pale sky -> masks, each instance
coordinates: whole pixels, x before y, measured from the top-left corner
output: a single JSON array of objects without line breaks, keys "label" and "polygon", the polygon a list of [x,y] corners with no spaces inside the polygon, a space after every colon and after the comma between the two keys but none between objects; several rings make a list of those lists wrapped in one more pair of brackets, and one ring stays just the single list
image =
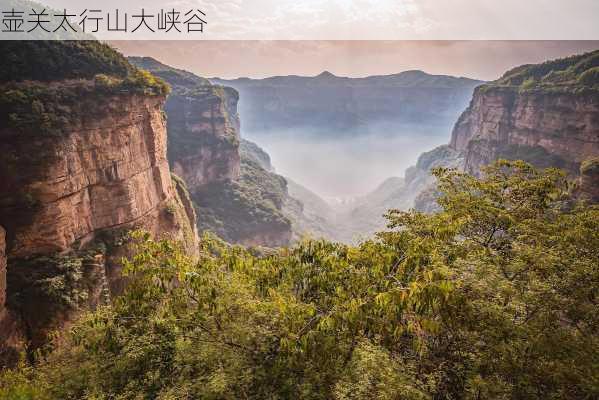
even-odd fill
[{"label": "pale sky", "polygon": [[[173,8],[184,13],[191,9],[201,9],[206,15],[207,26],[203,34],[196,36],[183,34],[178,36],[183,39],[220,39],[247,40],[251,39],[272,40],[295,39],[323,40],[327,39],[346,40],[384,39],[395,40],[421,39],[444,40],[525,40],[540,39],[599,40],[599,0],[593,0],[126,0],[41,0],[40,2],[55,8],[72,10],[97,9],[107,10],[119,8],[121,12],[138,13],[143,8],[149,13]],[[145,35],[139,32],[125,39],[160,39],[166,36],[157,33]],[[110,39],[100,35],[99,39]]]},{"label": "pale sky", "polygon": [[419,69],[429,73],[462,76],[484,80],[497,79],[503,72],[516,66],[528,63],[534,63],[599,49],[599,41],[181,41],[177,42],[157,41],[116,41],[110,43],[127,55],[150,56],[172,66],[188,70],[204,77],[221,77],[225,78],[248,77],[258,78],[276,75],[300,75],[313,76],[327,70],[339,76],[356,77],[383,74],[392,74],[413,69]]}]

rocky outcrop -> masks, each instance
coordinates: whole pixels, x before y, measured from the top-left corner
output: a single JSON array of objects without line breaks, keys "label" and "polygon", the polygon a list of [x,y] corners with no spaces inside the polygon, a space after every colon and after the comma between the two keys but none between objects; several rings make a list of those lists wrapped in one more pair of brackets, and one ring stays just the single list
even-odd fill
[{"label": "rocky outcrop", "polygon": [[244,150],[241,162],[241,173],[238,179],[228,181],[211,183],[192,193],[192,197],[197,206],[200,217],[198,221],[200,229],[213,232],[228,242],[251,246],[257,246],[276,247],[288,245],[292,237],[292,225],[283,208],[288,197],[287,183],[284,178],[263,168],[260,162]]},{"label": "rocky outcrop", "polygon": [[595,157],[584,161],[581,166],[580,171],[580,176],[574,189],[574,195],[581,200],[593,203],[599,203],[599,157]]},{"label": "rocky outcrop", "polygon": [[169,97],[164,110],[168,114],[169,150],[169,158],[174,172],[183,178],[192,190],[208,183],[239,178],[240,160],[238,151],[239,139],[239,121],[236,109],[238,94],[233,89],[210,87],[198,89],[191,95],[180,95],[174,94]]},{"label": "rocky outcrop", "polygon": [[481,167],[499,158],[514,159],[523,159],[541,167],[553,166],[563,168],[574,173],[579,169],[581,162],[599,153],[599,95],[595,93],[585,93],[537,91],[523,91],[508,87],[483,87],[476,90],[470,106],[459,119],[452,133],[450,146],[465,155],[465,167],[468,172],[478,173]]},{"label": "rocky outcrop", "polygon": [[232,88],[213,85],[208,81],[191,73],[168,66],[148,57],[129,57],[132,63],[164,79],[173,88],[165,103],[165,111],[167,115],[168,143],[168,158],[173,172],[182,178],[193,193],[205,184],[237,179],[240,173],[239,138],[240,123],[237,111],[238,93]]},{"label": "rocky outcrop", "polygon": [[[190,200],[181,196],[178,186],[171,176],[167,159],[166,124],[162,110],[165,99],[164,86],[150,75],[145,75],[129,67],[132,75],[116,76],[99,75],[93,80],[83,78],[40,81],[6,82],[1,85],[0,141],[0,224],[6,231],[6,309],[0,308],[0,313],[8,317],[0,330],[3,358],[10,361],[11,347],[26,343],[31,351],[46,341],[48,332],[64,326],[81,310],[101,304],[123,289],[120,258],[131,254],[125,234],[132,229],[145,229],[158,238],[165,236],[184,240],[190,253],[196,251],[197,230]],[[88,52],[100,51],[103,63],[111,56],[117,61],[128,65],[119,54],[102,45],[80,46],[57,42],[46,46],[46,50],[64,55],[73,50]]]},{"label": "rocky outcrop", "polygon": [[[497,81],[478,87],[468,108],[459,119],[453,130],[450,145],[454,149],[464,154],[466,171],[476,174],[480,172],[481,167],[499,158],[525,160],[539,167],[556,167],[564,169],[574,178],[580,175],[581,165],[599,154],[599,51],[534,65],[525,65],[509,71]],[[581,180],[591,192],[589,179],[581,175]]]},{"label": "rocky outcrop", "polygon": [[[13,166],[19,171],[18,175],[7,173],[1,184],[2,207],[0,215],[8,232],[11,256],[22,257],[34,254],[65,251],[75,244],[79,247],[92,240],[96,232],[108,228],[112,229],[135,223],[156,232],[155,224],[162,206],[172,200],[174,195],[166,153],[166,133],[161,111],[163,98],[151,97],[133,96],[100,97],[85,101],[95,118],[82,115],[62,137],[47,137],[24,134],[15,130],[2,130],[1,152],[16,156],[29,152],[40,158],[39,165],[32,165],[27,158],[21,162],[18,158]],[[14,194],[23,194],[29,204],[23,204],[23,197]]]},{"label": "rocky outcrop", "polygon": [[[144,229],[158,236],[169,235],[185,240],[192,248],[196,238],[195,220],[190,220],[184,206],[185,199],[181,199],[174,187],[166,156],[166,126],[161,110],[165,97],[130,94],[106,95],[92,91],[78,99],[79,105],[72,110],[69,126],[56,135],[48,135],[26,128],[3,127],[0,131],[0,152],[9,156],[10,162],[0,165],[0,221],[7,232],[8,276],[7,291],[11,308],[23,326],[25,340],[34,346],[44,343],[46,333],[69,320],[71,313],[82,307],[100,304],[101,286],[106,283],[113,292],[122,290],[119,259],[128,252],[121,239],[125,232],[132,229]],[[49,293],[57,289],[61,293]]]},{"label": "rocky outcrop", "polygon": [[232,88],[214,85],[205,79],[188,72],[165,65],[151,58],[130,57],[130,61],[139,67],[148,70],[167,81],[173,87],[165,106],[168,131],[168,159],[174,172],[185,181],[196,208],[199,228],[203,231],[211,231],[227,241],[248,246],[263,246],[274,247],[288,245],[292,237],[291,223],[282,210],[287,193],[287,184],[283,178],[273,173],[268,156],[255,145],[247,141],[240,150],[240,123],[237,111],[238,93]]}]

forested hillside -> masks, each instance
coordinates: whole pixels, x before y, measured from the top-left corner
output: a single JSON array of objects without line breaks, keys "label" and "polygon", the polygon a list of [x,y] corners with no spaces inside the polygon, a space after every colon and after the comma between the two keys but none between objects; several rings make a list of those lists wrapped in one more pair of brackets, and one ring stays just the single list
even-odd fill
[{"label": "forested hillside", "polygon": [[576,203],[570,197],[563,173],[553,169],[539,171],[524,162],[500,162],[486,169],[481,179],[448,169],[437,169],[440,211],[433,214],[389,211],[390,229],[355,247],[321,241],[305,241],[292,248],[260,253],[204,237],[199,260],[186,257],[176,242],[152,240],[145,232],[133,233],[138,253],[124,262],[131,283],[114,305],[84,316],[67,334],[38,356],[34,367],[23,365],[0,375],[0,398],[21,399],[290,399],[590,399],[599,397],[599,284],[599,208]]}]

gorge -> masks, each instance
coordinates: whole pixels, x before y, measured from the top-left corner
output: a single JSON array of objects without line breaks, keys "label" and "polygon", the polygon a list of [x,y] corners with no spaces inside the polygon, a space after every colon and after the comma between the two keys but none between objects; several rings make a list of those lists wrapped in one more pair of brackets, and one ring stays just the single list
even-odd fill
[{"label": "gorge", "polygon": [[[567,171],[575,196],[595,204],[599,199],[599,51],[513,69],[494,82],[430,75],[420,71],[364,78],[342,78],[326,72],[315,77],[276,77],[264,79],[209,80],[148,57],[126,57],[100,42],[46,42],[4,43],[0,45],[18,61],[0,70],[0,321],[1,359],[13,363],[28,345],[29,355],[47,341],[52,331],[69,325],[83,310],[97,308],[122,292],[127,282],[121,275],[121,258],[133,254],[126,232],[141,228],[155,238],[168,237],[182,242],[188,255],[198,253],[198,232],[211,232],[229,243],[262,248],[287,247],[308,236],[356,244],[384,228],[386,221],[382,215],[390,209],[437,211],[435,180],[429,172],[434,167],[456,168],[479,176],[483,167],[499,158],[522,159],[540,167],[558,167]],[[388,167],[385,180],[372,191],[341,204],[303,186],[281,169],[259,145],[278,135],[292,143],[315,140],[315,134],[339,146],[366,133],[398,158],[409,152],[385,141],[408,125],[419,136],[431,136],[442,145],[424,153],[404,172]],[[45,69],[23,67],[42,53],[49,61]],[[356,158],[354,168],[361,168],[362,160]],[[290,137],[290,127],[301,135]],[[245,133],[259,141],[247,141]],[[317,156],[332,159],[332,153]]]}]

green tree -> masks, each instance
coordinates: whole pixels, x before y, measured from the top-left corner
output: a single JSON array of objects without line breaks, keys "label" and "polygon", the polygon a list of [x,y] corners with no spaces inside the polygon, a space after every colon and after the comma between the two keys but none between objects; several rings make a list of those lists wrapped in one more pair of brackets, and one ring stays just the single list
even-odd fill
[{"label": "green tree", "polygon": [[210,236],[203,237],[199,260],[188,259],[180,245],[166,240],[155,241],[142,231],[132,235],[138,246],[136,255],[123,263],[130,282],[127,292],[108,307],[83,317],[52,351],[42,356],[34,370],[9,371],[3,375],[19,373],[15,384],[26,399],[44,399],[29,388],[43,388],[45,398],[63,399],[550,399],[590,399],[599,396],[598,292],[599,272],[599,209],[571,204],[564,175],[556,170],[537,171],[526,163],[502,161],[488,168],[481,180],[453,170],[438,169],[441,212],[429,215],[416,212],[389,211],[389,230],[355,247],[321,241],[305,241],[292,248],[261,252],[228,245]]}]

